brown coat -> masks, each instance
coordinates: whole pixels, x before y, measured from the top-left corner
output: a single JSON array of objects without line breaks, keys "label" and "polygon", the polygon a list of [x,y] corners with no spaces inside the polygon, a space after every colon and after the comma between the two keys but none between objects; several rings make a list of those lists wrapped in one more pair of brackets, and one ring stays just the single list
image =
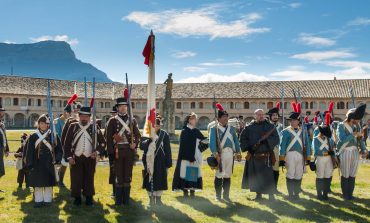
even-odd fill
[{"label": "brown coat", "polygon": [[[106,134],[107,150],[109,154],[114,154],[115,150],[114,135],[118,134],[121,128],[123,127],[121,123],[115,117],[111,117],[108,122],[108,126],[106,128]],[[133,119],[133,132],[134,138],[133,140],[135,144],[136,142],[136,148],[137,148],[140,141],[141,136],[137,123],[135,119]],[[124,133],[129,142],[131,143],[131,135],[133,134],[129,134],[126,130]],[[127,122],[128,116],[126,115],[123,117],[121,116],[124,122]]]},{"label": "brown coat", "polygon": [[64,147],[64,143],[68,129],[71,124],[75,122],[79,122],[78,121],[75,117],[72,117],[68,118],[65,122],[65,123],[63,127],[61,138],[61,142]]}]

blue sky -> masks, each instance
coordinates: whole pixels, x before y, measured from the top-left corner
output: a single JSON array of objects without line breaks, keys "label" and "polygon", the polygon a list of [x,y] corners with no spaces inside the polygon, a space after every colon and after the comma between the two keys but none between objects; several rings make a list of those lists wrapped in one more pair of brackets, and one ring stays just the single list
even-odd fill
[{"label": "blue sky", "polygon": [[64,40],[70,43],[78,58],[95,66],[105,72],[113,81],[124,81],[124,73],[127,72],[131,81],[137,83],[147,83],[147,72],[141,53],[151,28],[156,36],[156,82],[164,82],[168,73],[173,72],[175,82],[246,81],[283,80],[332,79],[335,75],[338,79],[359,78],[370,78],[370,1],[363,0],[353,1],[316,0],[300,1],[261,0],[255,1],[206,1],[186,0],[182,1],[116,0],[66,0],[62,1],[50,0],[0,0],[0,42],[17,43],[29,43],[47,39]]}]

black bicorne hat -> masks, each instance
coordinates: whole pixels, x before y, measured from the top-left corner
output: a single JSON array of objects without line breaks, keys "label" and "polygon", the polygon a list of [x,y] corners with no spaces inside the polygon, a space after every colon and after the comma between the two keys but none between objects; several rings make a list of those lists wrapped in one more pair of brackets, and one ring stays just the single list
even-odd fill
[{"label": "black bicorne hat", "polygon": [[83,107],[82,106],[78,113],[81,115],[91,115],[91,108],[86,106]]}]

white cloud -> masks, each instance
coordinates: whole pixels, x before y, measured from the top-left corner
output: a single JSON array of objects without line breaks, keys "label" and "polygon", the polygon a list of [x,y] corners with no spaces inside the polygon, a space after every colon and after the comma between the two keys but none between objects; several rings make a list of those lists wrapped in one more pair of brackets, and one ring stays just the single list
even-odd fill
[{"label": "white cloud", "polygon": [[236,20],[226,22],[221,20],[218,11],[221,10],[220,7],[205,7],[195,10],[180,10],[176,9],[154,12],[134,11],[121,19],[125,21],[135,22],[145,29],[152,29],[157,33],[173,34],[184,37],[193,36],[199,37],[200,36],[209,36],[210,39],[221,38],[244,37],[252,34],[269,32],[271,29],[262,27],[256,28],[251,27],[251,25],[263,17],[257,13],[252,13],[244,16]]},{"label": "white cloud", "polygon": [[199,66],[214,67],[218,67],[229,66],[236,67],[245,66],[248,64],[241,62],[229,62],[223,63],[207,62],[203,62],[205,63],[200,63]]},{"label": "white cloud", "polygon": [[184,67],[183,70],[187,72],[202,72],[206,71],[206,68],[202,67],[192,66],[188,66],[190,67]]},{"label": "white cloud", "polygon": [[8,40],[5,40],[4,43],[9,44],[16,44],[16,42]]},{"label": "white cloud", "polygon": [[348,22],[347,25],[352,26],[361,26],[361,25],[363,26],[370,25],[370,18],[360,17],[359,17],[354,20]]},{"label": "white cloud", "polygon": [[175,82],[182,83],[200,83],[221,82],[247,82],[262,81],[266,81],[270,80],[268,77],[260,75],[251,74],[244,72],[243,72],[233,75],[226,75],[211,73],[207,73],[199,76],[186,78]]},{"label": "white cloud", "polygon": [[288,4],[288,6],[295,9],[296,8],[298,8],[302,6],[302,3],[295,2],[293,3]]},{"label": "white cloud", "polygon": [[307,60],[311,62],[318,62],[322,60],[336,59],[341,58],[339,59],[355,57],[356,55],[352,53],[347,50],[340,50],[336,51],[332,50],[334,51],[313,51],[305,53],[292,55],[291,58],[298,59]]},{"label": "white cloud", "polygon": [[197,53],[190,51],[179,51],[172,54],[172,56],[176,58],[184,58],[193,57],[197,55]]},{"label": "white cloud", "polygon": [[320,47],[332,46],[336,44],[336,41],[328,38],[320,37],[305,33],[301,33],[299,36],[298,41],[299,42],[305,45]]},{"label": "white cloud", "polygon": [[75,45],[79,43],[79,42],[76,38],[72,39],[67,35],[57,35],[55,36],[45,35],[35,38],[30,38],[32,42],[37,42],[50,40],[57,41],[64,41],[70,44],[71,45]]}]

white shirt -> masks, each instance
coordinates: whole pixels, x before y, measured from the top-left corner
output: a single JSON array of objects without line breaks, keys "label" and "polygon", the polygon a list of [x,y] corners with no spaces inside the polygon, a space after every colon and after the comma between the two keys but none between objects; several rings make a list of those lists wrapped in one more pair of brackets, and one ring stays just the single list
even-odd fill
[{"label": "white shirt", "polygon": [[75,155],[78,157],[82,155],[83,155],[86,157],[90,157],[92,153],[93,149],[92,143],[88,140],[92,138],[91,137],[88,133],[87,131],[84,131],[81,136],[80,140],[79,140],[75,149]]}]

